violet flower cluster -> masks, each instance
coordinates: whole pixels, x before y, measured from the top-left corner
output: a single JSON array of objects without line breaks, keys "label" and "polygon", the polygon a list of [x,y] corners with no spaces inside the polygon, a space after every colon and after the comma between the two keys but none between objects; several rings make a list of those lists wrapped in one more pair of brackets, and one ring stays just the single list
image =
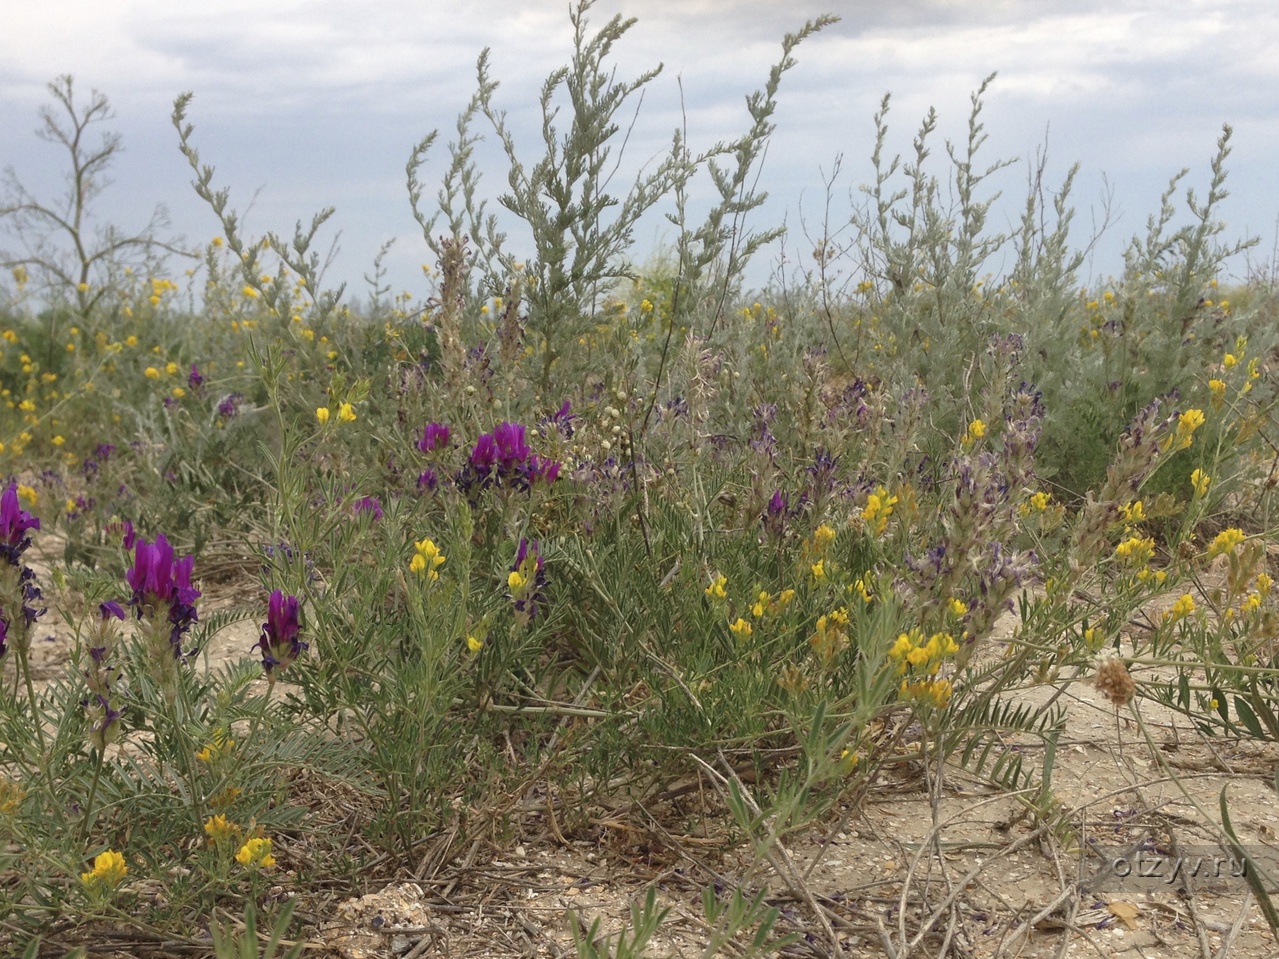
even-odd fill
[{"label": "violet flower cluster", "polygon": [[[40,521],[20,506],[16,483],[11,483],[0,496],[0,655],[4,654],[12,642],[22,643],[21,652],[25,655],[30,626],[45,610],[39,604],[42,599],[41,589],[35,584],[35,572],[23,562],[22,556],[31,544],[30,530],[40,530]],[[20,610],[21,626],[15,629]]]},{"label": "violet flower cluster", "polygon": [[296,596],[283,594],[282,590],[276,589],[269,596],[267,621],[262,624],[260,637],[254,648],[261,651],[263,668],[271,682],[275,681],[277,671],[282,671],[298,659],[309,645],[300,639],[302,627],[299,602]]},{"label": "violet flower cluster", "polygon": [[154,623],[167,622],[169,628],[167,638],[172,660],[183,659],[182,639],[199,617],[194,602],[202,594],[190,583],[194,557],[189,555],[177,561],[173,547],[161,533],[152,545],[141,539],[136,540],[134,565],[126,572],[126,580],[132,591],[130,602],[138,619]]},{"label": "violet flower cluster", "polygon": [[92,638],[93,645],[89,648],[90,668],[83,672],[90,696],[80,702],[89,721],[88,741],[101,753],[118,738],[121,730],[120,721],[127,707],[117,701],[123,691],[120,681],[122,669],[115,661],[115,653],[118,642],[118,621],[124,620],[126,614],[121,605],[113,600],[99,605],[99,619]]},{"label": "violet flower cluster", "polygon": [[480,490],[496,486],[502,488],[526,491],[539,482],[551,483],[559,477],[560,463],[533,454],[526,440],[526,431],[524,425],[502,422],[490,433],[481,434],[477,439],[466,465],[457,476],[457,485],[469,496]]}]

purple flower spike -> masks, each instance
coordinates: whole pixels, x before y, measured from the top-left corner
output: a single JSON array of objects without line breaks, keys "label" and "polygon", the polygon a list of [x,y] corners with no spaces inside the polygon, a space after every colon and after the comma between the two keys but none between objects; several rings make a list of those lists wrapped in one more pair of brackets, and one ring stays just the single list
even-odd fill
[{"label": "purple flower spike", "polygon": [[301,628],[299,602],[296,596],[285,595],[278,589],[272,592],[269,599],[267,622],[262,624],[262,632],[256,647],[262,651],[263,667],[269,678],[274,679],[273,669],[283,670],[293,663],[309,645],[300,639]]},{"label": "purple flower spike", "polygon": [[486,433],[479,436],[470,456],[470,465],[481,478],[487,477],[493,466],[497,457],[497,449],[493,434]]},{"label": "purple flower spike", "polygon": [[194,392],[199,392],[204,382],[205,378],[200,372],[196,363],[192,363],[188,379],[189,388]]},{"label": "purple flower spike", "polygon": [[499,468],[504,472],[512,472],[527,462],[531,452],[525,440],[525,429],[524,425],[502,422],[493,431],[493,440],[497,449],[497,457]]},{"label": "purple flower spike", "polygon": [[137,540],[134,565],[126,572],[126,579],[133,592],[130,603],[134,608],[139,619],[160,617],[163,608],[171,627],[169,641],[175,659],[182,656],[181,641],[183,636],[198,619],[194,602],[202,594],[191,585],[194,556],[188,556],[176,561],[174,551],[164,535],[159,534],[154,544],[147,544],[145,540]]},{"label": "purple flower spike", "polygon": [[373,520],[379,520],[383,518],[384,512],[377,497],[367,496],[356,502],[354,509],[356,515],[367,512],[372,514]]},{"label": "purple flower spike", "polygon": [[20,506],[16,483],[11,483],[0,497],[0,551],[12,565],[19,565],[18,558],[31,543],[28,531],[41,528],[40,520],[30,514]]},{"label": "purple flower spike", "polygon": [[447,447],[451,439],[451,429],[446,425],[433,422],[427,424],[424,429],[422,438],[417,442],[417,448],[423,453],[429,453],[437,449]]}]

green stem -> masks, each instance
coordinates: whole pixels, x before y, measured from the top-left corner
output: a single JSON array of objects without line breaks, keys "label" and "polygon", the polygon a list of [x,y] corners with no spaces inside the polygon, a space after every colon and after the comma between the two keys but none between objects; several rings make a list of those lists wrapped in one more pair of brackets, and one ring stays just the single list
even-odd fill
[{"label": "green stem", "polygon": [[20,654],[21,669],[24,679],[31,710],[32,720],[39,742],[41,754],[40,769],[44,770],[47,760],[47,745],[43,727],[44,723],[37,707],[37,701],[31,674],[29,659],[29,626],[20,644]]},{"label": "green stem", "polygon": [[86,839],[94,816],[95,802],[105,758],[105,750],[97,750],[97,762],[93,779],[77,841],[77,846],[82,846]]}]

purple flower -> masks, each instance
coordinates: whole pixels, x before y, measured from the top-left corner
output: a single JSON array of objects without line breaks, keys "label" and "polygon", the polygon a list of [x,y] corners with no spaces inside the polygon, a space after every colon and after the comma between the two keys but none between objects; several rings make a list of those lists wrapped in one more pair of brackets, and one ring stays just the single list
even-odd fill
[{"label": "purple flower", "polygon": [[102,620],[105,621],[114,616],[117,620],[124,620],[126,615],[124,610],[118,602],[113,600],[104,602],[99,605],[99,609]]},{"label": "purple flower", "polygon": [[530,542],[521,538],[516,557],[508,576],[509,596],[513,603],[517,618],[525,625],[532,621],[538,613],[540,604],[545,602],[545,588],[547,581],[537,541]]},{"label": "purple flower", "polygon": [[379,521],[385,515],[377,497],[366,496],[356,502],[354,509],[356,515],[366,512],[372,513],[372,518]]},{"label": "purple flower", "polygon": [[497,449],[493,434],[486,433],[479,436],[470,455],[469,464],[481,479],[487,478],[493,467],[497,456]]},{"label": "purple flower", "polygon": [[8,622],[2,617],[0,617],[0,657],[3,657],[8,650]]},{"label": "purple flower", "polygon": [[229,419],[237,415],[239,409],[238,405],[243,396],[239,392],[227,394],[218,404],[216,409],[217,415],[223,419]]},{"label": "purple flower", "polygon": [[126,573],[126,579],[133,592],[130,602],[139,619],[156,617],[164,607],[171,627],[169,641],[175,658],[182,657],[181,638],[198,618],[194,602],[202,594],[190,584],[194,557],[189,555],[176,561],[174,551],[164,535],[160,534],[153,545],[141,539],[136,542],[134,564]]},{"label": "purple flower", "polygon": [[417,482],[418,489],[425,491],[433,491],[437,489],[439,481],[436,472],[432,469],[428,468],[419,475]]},{"label": "purple flower", "polygon": [[196,363],[192,363],[188,379],[188,385],[193,392],[199,392],[204,382],[205,378],[200,372]]},{"label": "purple flower", "polygon": [[262,626],[262,632],[255,648],[261,649],[264,669],[270,679],[274,680],[273,669],[283,670],[293,663],[309,645],[300,639],[301,628],[299,602],[296,596],[283,594],[281,590],[277,589],[270,594],[268,605],[268,619]]},{"label": "purple flower", "polygon": [[0,497],[0,554],[4,555],[12,565],[19,565],[18,558],[32,542],[27,534],[30,529],[41,529],[40,520],[30,514],[20,506],[16,483],[11,483]]},{"label": "purple flower", "polygon": [[423,453],[429,453],[436,449],[448,447],[451,437],[451,430],[447,425],[431,422],[425,426],[422,437],[417,443],[417,448]]},{"label": "purple flower", "polygon": [[531,452],[525,440],[525,429],[523,425],[504,422],[498,425],[492,434],[499,468],[503,473],[512,473],[527,462]]}]

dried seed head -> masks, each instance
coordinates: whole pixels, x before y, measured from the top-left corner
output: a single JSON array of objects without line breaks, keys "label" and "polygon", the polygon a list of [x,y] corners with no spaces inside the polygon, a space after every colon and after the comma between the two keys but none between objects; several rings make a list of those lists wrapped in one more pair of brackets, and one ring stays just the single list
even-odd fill
[{"label": "dried seed head", "polygon": [[1097,671],[1094,680],[1094,686],[1116,706],[1125,706],[1131,701],[1136,691],[1136,685],[1121,657],[1110,650],[1099,657]]}]

